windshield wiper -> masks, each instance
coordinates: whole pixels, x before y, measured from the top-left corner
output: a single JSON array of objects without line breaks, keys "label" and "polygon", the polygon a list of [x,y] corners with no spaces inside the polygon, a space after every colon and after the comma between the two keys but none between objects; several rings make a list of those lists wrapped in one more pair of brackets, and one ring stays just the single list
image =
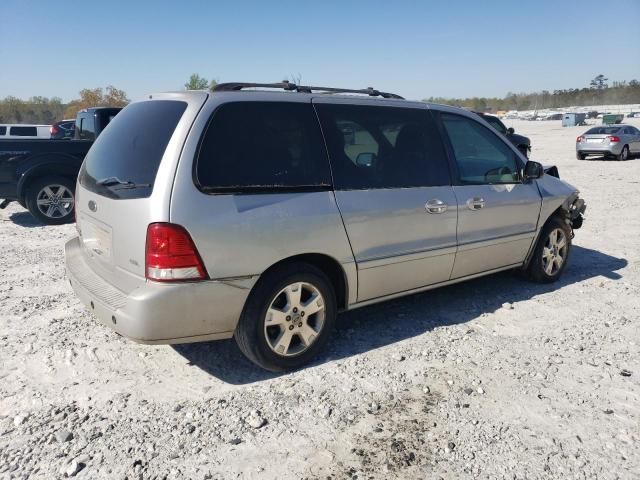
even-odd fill
[{"label": "windshield wiper", "polygon": [[120,188],[147,188],[152,186],[148,183],[137,183],[130,181],[124,181],[115,176],[113,177],[108,177],[101,179],[96,182],[97,185],[108,187],[114,186]]}]

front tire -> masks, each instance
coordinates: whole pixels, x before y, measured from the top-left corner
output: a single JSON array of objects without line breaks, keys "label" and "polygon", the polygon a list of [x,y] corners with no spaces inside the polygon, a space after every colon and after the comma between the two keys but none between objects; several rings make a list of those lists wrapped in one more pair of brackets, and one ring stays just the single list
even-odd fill
[{"label": "front tire", "polygon": [[567,224],[559,217],[551,217],[547,222],[543,228],[532,258],[527,270],[530,278],[535,281],[541,283],[549,283],[557,281],[562,274],[568,262],[572,246],[571,237],[571,230]]},{"label": "front tire", "polygon": [[52,176],[35,179],[29,186],[25,198],[25,203],[27,208],[32,215],[41,222],[47,225],[58,225],[73,222],[74,218],[74,205],[75,201],[74,192],[75,188],[73,180],[65,177]]},{"label": "front tire", "polygon": [[618,161],[624,161],[628,160],[629,154],[629,149],[627,145],[625,145],[619,155],[616,157]]},{"label": "front tire", "polygon": [[337,308],[335,292],[328,278],[322,271],[311,265],[304,263],[294,263],[277,268],[263,275],[248,298],[234,334],[237,344],[246,357],[258,366],[271,371],[284,371],[296,369],[310,362],[326,345],[335,327]]}]

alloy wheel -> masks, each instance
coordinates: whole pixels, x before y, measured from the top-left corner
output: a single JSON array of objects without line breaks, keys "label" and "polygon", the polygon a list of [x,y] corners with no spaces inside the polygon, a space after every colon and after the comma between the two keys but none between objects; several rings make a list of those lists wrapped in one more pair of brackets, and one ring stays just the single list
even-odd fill
[{"label": "alloy wheel", "polygon": [[550,276],[556,275],[561,269],[567,257],[568,247],[567,234],[560,228],[556,228],[550,232],[546,239],[543,249],[542,258],[543,268],[546,274]]},{"label": "alloy wheel", "polygon": [[324,326],[326,313],[324,299],[318,288],[307,282],[296,282],[285,287],[273,298],[266,313],[264,324],[264,334],[268,345],[272,351],[281,356],[292,356],[301,354],[305,351],[316,341]]},{"label": "alloy wheel", "polygon": [[38,209],[42,214],[49,218],[63,218],[70,214],[74,205],[74,198],[73,194],[68,188],[63,185],[57,184],[52,184],[44,187],[39,191],[36,198]]},{"label": "alloy wheel", "polygon": [[622,161],[627,160],[628,156],[628,148],[625,146],[622,151],[620,157]]}]

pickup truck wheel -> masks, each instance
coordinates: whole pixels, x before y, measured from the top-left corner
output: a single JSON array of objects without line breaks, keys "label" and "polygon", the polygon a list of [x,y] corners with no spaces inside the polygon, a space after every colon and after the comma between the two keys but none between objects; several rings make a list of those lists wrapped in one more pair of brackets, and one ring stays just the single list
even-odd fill
[{"label": "pickup truck wheel", "polygon": [[234,335],[238,346],[248,359],[262,368],[272,371],[285,371],[299,368],[310,361],[325,347],[334,329],[337,313],[337,306],[334,289],[326,275],[314,266],[304,263],[288,264],[269,272],[262,276],[248,298]]},{"label": "pickup truck wheel", "polygon": [[568,225],[559,217],[551,217],[547,222],[543,228],[532,258],[528,268],[528,272],[531,279],[540,283],[550,283],[555,281],[559,278],[566,267],[571,250],[571,231]]},{"label": "pickup truck wheel", "polygon": [[68,178],[55,176],[37,178],[28,188],[25,198],[26,205],[31,214],[41,222],[48,225],[58,225],[73,222],[74,218],[74,181]]}]

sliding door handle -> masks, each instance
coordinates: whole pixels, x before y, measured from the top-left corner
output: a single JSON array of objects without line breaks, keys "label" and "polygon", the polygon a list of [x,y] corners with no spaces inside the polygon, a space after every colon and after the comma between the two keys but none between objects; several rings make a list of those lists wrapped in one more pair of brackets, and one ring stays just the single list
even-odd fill
[{"label": "sliding door handle", "polygon": [[466,203],[469,209],[474,211],[482,209],[485,205],[485,201],[483,198],[479,197],[476,197],[468,199]]},{"label": "sliding door handle", "polygon": [[437,199],[432,199],[425,204],[425,208],[428,213],[435,214],[439,214],[443,213],[447,210],[448,206],[446,203],[441,200]]}]

